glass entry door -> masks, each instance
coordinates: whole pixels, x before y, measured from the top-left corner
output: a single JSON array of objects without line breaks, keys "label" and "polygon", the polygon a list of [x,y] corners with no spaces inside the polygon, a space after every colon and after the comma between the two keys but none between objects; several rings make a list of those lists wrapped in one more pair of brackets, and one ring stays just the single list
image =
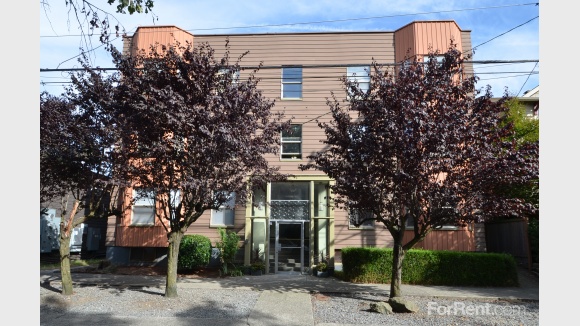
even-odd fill
[{"label": "glass entry door", "polygon": [[270,252],[269,256],[270,260],[269,271],[271,273],[301,274],[307,272],[304,267],[305,263],[309,261],[309,252],[308,248],[309,240],[309,221],[277,221],[275,220],[270,222]]}]

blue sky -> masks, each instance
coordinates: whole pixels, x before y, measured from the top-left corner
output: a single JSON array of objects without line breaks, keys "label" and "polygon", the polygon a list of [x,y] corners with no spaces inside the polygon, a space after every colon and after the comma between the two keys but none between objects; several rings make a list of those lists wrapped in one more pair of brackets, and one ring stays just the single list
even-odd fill
[{"label": "blue sky", "polygon": [[[539,60],[539,6],[524,0],[498,1],[480,1],[463,0],[459,1],[403,0],[386,1],[370,0],[361,5],[353,1],[333,0],[294,0],[280,1],[236,0],[198,1],[157,0],[153,11],[157,20],[150,14],[114,14],[130,36],[138,26],[155,25],[175,25],[194,34],[210,34],[347,31],[373,31],[380,30],[393,31],[413,21],[420,20],[455,20],[462,30],[471,30],[472,43],[476,48],[473,60]],[[48,1],[49,6],[40,6],[40,68],[71,68],[78,67],[77,57],[80,45],[85,49],[92,48],[82,43],[78,26],[72,15],[68,16],[65,1]],[[529,63],[476,65],[475,69],[480,79],[478,87],[490,85],[495,96],[501,96],[506,86],[512,94],[520,94],[539,85],[540,63]],[[40,72],[40,91],[47,91],[56,94],[62,92],[61,82],[68,80],[65,72]],[[109,57],[102,47],[91,52],[90,58],[95,66],[113,67]],[[110,12],[114,12],[114,7],[107,4],[105,0],[96,0],[95,4]],[[92,47],[100,45],[97,37],[92,37]],[[122,44],[120,38],[113,43],[120,49]]]}]

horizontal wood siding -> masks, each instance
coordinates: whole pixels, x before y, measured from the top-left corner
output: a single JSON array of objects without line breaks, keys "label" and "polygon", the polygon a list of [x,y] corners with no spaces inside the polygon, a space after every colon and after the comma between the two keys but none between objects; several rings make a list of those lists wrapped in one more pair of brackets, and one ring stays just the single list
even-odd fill
[{"label": "horizontal wood siding", "polygon": [[[462,31],[461,34],[461,43],[462,47],[458,48],[462,50],[464,56],[469,56],[473,56],[473,52],[471,38],[471,32],[469,31]],[[464,72],[466,76],[471,76],[474,74],[473,63],[466,63],[464,67]],[[471,57],[470,61],[475,59]]]},{"label": "horizontal wood siding", "polygon": [[[326,102],[333,90],[339,100],[347,99],[340,78],[346,75],[347,67],[303,67],[302,99],[281,99],[281,65],[370,65],[373,58],[379,62],[389,63],[394,61],[393,32],[381,33],[315,33],[293,34],[229,35],[230,55],[233,60],[243,53],[249,51],[242,61],[241,66],[254,66],[262,62],[264,67],[255,75],[261,79],[259,87],[263,92],[264,96],[276,102],[273,112],[284,112],[287,118],[293,117],[293,123],[302,124],[302,159],[284,160],[278,155],[267,155],[266,157],[270,164],[280,167],[282,173],[305,174],[297,167],[310,161],[305,158],[324,148],[320,140],[325,138],[323,131],[318,126],[316,120],[323,122],[330,121],[330,110]],[[225,35],[197,35],[193,44],[208,42],[216,51],[216,57],[220,57],[224,53]],[[243,71],[239,74],[242,80],[249,72]],[[309,171],[308,174],[323,175],[318,171]]]},{"label": "horizontal wood siding", "polygon": [[[186,232],[186,234],[195,234],[202,235],[208,237],[211,241],[213,246],[220,238],[218,232],[218,227],[211,227],[210,224],[211,215],[211,211],[208,210],[195,222],[190,226]],[[241,241],[245,240],[245,206],[238,206],[235,210],[234,223],[234,227],[228,227],[227,230],[230,231],[234,231],[239,236]]]},{"label": "horizontal wood siding", "polygon": [[349,229],[349,224],[347,212],[343,210],[335,209],[335,249],[339,250],[345,247],[370,247],[391,248],[393,245],[393,239],[389,231],[383,227],[383,224],[379,223],[375,223],[374,229]]},{"label": "horizontal wood siding", "polygon": [[[424,240],[416,244],[414,248],[418,248],[430,250],[441,250],[464,251],[475,251],[475,240],[474,233],[465,228],[464,229],[454,230],[434,230],[427,234]],[[412,239],[413,235],[413,230],[406,230],[403,239],[404,243]]]}]

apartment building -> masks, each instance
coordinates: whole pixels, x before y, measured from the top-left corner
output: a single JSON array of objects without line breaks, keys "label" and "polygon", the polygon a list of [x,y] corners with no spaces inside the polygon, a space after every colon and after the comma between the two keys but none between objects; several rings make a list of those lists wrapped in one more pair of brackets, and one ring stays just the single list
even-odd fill
[{"label": "apartment building", "polygon": [[[320,171],[299,171],[299,165],[309,162],[306,157],[322,149],[325,134],[316,121],[330,121],[331,114],[326,102],[333,92],[338,99],[347,98],[340,79],[343,75],[357,80],[362,87],[369,83],[368,72],[373,59],[381,64],[392,65],[402,62],[406,55],[424,57],[431,47],[445,53],[452,39],[464,53],[471,53],[471,31],[461,29],[454,21],[415,21],[393,31],[241,34],[213,35],[194,35],[175,26],[159,26],[141,27],[131,36],[125,38],[124,53],[131,53],[155,43],[168,44],[177,41],[183,44],[188,41],[196,45],[207,42],[215,49],[217,58],[224,54],[226,37],[229,41],[230,58],[235,58],[248,51],[242,62],[243,67],[263,65],[257,74],[261,80],[259,85],[265,96],[276,101],[273,111],[284,111],[287,117],[294,117],[291,131],[281,135],[280,156],[268,156],[269,164],[280,166],[281,172],[295,175],[287,181],[269,184],[265,192],[253,194],[254,205],[238,206],[232,210],[227,209],[208,211],[189,227],[187,234],[201,234],[210,238],[214,244],[218,238],[217,227],[224,227],[236,232],[240,236],[244,263],[248,264],[255,249],[265,253],[270,273],[308,273],[317,256],[329,256],[331,264],[340,264],[341,248],[352,246],[391,247],[393,240],[387,229],[381,224],[367,223],[357,228],[350,223],[348,212],[334,208],[329,187],[334,181]],[[149,226],[136,225],[141,212],[154,209],[138,201],[132,212],[122,218],[110,218],[107,233],[108,258],[118,263],[152,262],[162,257],[167,247],[167,238],[164,228],[155,221],[149,221]],[[472,251],[484,251],[484,238],[481,226],[471,225],[465,228],[450,227],[431,232],[418,246],[426,249]],[[465,73],[473,73],[472,67],[468,62]],[[243,78],[244,70],[239,77]]]}]

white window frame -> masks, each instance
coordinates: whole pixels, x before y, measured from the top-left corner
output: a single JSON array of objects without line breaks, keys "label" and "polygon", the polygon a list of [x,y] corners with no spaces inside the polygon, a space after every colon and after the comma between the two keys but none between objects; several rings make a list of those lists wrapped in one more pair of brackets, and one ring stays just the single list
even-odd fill
[{"label": "white window frame", "polygon": [[[132,207],[131,224],[133,226],[150,226],[155,224],[156,204],[156,199],[153,190],[139,189],[133,189],[132,195],[135,200]],[[148,197],[139,196],[139,193],[144,191],[149,192]]]},{"label": "white window frame", "polygon": [[[357,210],[351,209],[350,208],[348,217],[349,225],[349,229],[360,230],[374,230],[375,228],[375,220],[369,220],[357,227],[353,224],[352,225],[351,216],[355,215],[358,216],[359,211]],[[372,212],[365,212],[368,214],[372,214]]]},{"label": "white window frame", "polygon": [[[289,66],[287,67],[282,67],[281,74],[281,90],[280,99],[288,99],[301,100],[303,97],[303,68],[300,66]],[[284,96],[284,91],[285,85],[300,85],[300,94],[296,96]],[[292,69],[300,69],[300,78],[296,78],[288,77],[285,78],[284,73],[287,68],[289,72]]]},{"label": "white window frame", "polygon": [[[370,65],[362,65],[360,66],[351,66],[347,67],[347,79],[352,82],[358,82],[359,89],[364,90],[365,93],[368,93],[370,88]],[[347,96],[350,100],[351,95],[349,90],[347,90]]]},{"label": "white window frame", "polygon": [[[298,125],[300,129],[300,133],[299,137],[284,136],[284,131],[282,131],[281,136],[281,144],[280,159],[287,160],[285,159],[291,160],[295,160],[302,159],[302,124],[291,124],[291,128]],[[299,144],[299,152],[290,152],[284,153],[284,144]]]},{"label": "white window frame", "polygon": [[[231,192],[228,199],[225,203],[221,205],[219,209],[212,209],[210,219],[210,227],[234,227],[235,223],[235,208],[236,194],[235,192]],[[231,220],[231,224],[227,222],[228,216]]]}]

